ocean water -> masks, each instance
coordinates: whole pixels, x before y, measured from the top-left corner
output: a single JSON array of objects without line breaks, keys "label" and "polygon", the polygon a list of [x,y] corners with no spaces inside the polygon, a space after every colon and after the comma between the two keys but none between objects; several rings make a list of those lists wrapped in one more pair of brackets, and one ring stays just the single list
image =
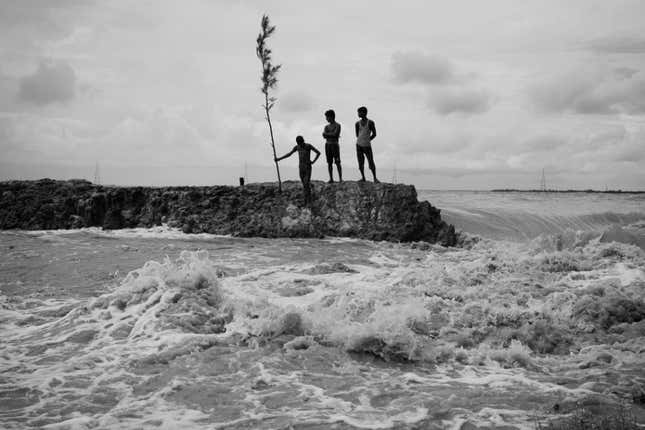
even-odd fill
[{"label": "ocean water", "polygon": [[418,195],[442,209],[443,217],[464,232],[460,248],[341,239],[253,239],[184,234],[164,227],[106,232],[96,229],[65,231],[0,231],[0,428],[91,429],[358,429],[463,429],[484,428],[529,429],[570,415],[581,408],[605,415],[621,408],[645,425],[645,195],[509,193],[422,191]]}]

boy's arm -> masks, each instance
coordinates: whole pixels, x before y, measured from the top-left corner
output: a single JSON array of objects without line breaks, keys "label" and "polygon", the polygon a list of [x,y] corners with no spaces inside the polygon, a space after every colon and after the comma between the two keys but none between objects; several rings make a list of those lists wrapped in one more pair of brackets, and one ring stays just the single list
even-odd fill
[{"label": "boy's arm", "polygon": [[359,124],[357,121],[355,124],[355,132],[357,138],[359,134]]},{"label": "boy's arm", "polygon": [[339,139],[341,130],[341,125],[338,123],[336,123],[336,126],[334,132],[330,134],[332,135],[330,137],[337,139]]},{"label": "boy's arm", "polygon": [[312,162],[310,163],[313,165],[320,156],[321,155],[320,151],[316,149],[313,145],[310,145],[311,150],[315,152],[316,154]]},{"label": "boy's arm", "polygon": [[277,162],[281,160],[290,157],[295,151],[296,153],[296,148],[294,147],[290,152],[282,156],[283,157],[274,158],[274,161]]},{"label": "boy's arm", "polygon": [[[337,127],[332,128],[327,126],[324,128],[323,137],[328,138],[339,138],[340,134],[340,124],[337,123]],[[328,129],[333,130],[335,131],[333,131],[328,133],[327,131]]]},{"label": "boy's arm", "polygon": [[376,136],[376,130],[374,121],[370,121],[369,123],[369,127],[371,132],[370,140],[373,140]]}]

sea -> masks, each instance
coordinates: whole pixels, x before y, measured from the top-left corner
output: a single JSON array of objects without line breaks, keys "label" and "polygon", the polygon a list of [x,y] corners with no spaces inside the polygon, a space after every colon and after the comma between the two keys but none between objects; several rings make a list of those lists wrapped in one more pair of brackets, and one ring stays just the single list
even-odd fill
[{"label": "sea", "polygon": [[460,246],[446,247],[421,243],[390,243],[342,238],[302,239],[241,238],[203,234],[188,235],[167,227],[105,231],[98,229],[0,232],[0,429],[543,429],[579,416],[621,417],[644,425],[645,415],[645,194],[420,191],[418,195],[442,210],[442,217],[460,231]]}]

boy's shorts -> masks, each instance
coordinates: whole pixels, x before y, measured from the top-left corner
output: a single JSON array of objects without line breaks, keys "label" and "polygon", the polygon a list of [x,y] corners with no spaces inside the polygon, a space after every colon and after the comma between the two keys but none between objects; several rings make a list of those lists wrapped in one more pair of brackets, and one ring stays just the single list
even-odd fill
[{"label": "boy's shorts", "polygon": [[340,151],[338,143],[325,143],[325,152],[328,165],[334,163],[340,164]]},{"label": "boy's shorts", "polygon": [[356,145],[356,150],[359,167],[360,168],[364,167],[364,161],[367,157],[369,167],[371,170],[375,170],[375,164],[373,158],[373,154],[371,146],[364,146]]}]

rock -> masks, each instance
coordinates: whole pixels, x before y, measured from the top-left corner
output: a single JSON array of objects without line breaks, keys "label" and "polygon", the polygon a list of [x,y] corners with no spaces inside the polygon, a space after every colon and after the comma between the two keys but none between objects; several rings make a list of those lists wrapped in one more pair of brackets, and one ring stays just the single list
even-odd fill
[{"label": "rock", "polygon": [[308,349],[316,344],[314,338],[310,336],[299,336],[288,342],[283,345],[284,350],[304,350]]},{"label": "rock", "polygon": [[314,200],[310,206],[303,206],[302,186],[299,182],[289,181],[283,183],[283,190],[280,194],[275,183],[248,184],[244,187],[221,186],[148,188],[140,187],[104,187],[81,180],[59,181],[44,179],[37,181],[14,181],[0,182],[0,229],[55,229],[97,226],[112,229],[159,226],[162,221],[187,233],[207,233],[249,237],[351,237],[374,240],[438,243],[447,246],[454,246],[458,240],[454,228],[441,220],[440,211],[425,201],[419,202],[414,186],[399,184],[346,182],[330,185],[317,181],[312,183]]},{"label": "rock", "polygon": [[259,378],[250,386],[254,390],[264,390],[270,387],[270,384],[263,379]]},{"label": "rock", "polygon": [[403,343],[399,344],[397,343],[389,344],[379,337],[375,336],[368,336],[356,340],[348,349],[349,352],[363,354],[367,354],[384,360],[394,362],[405,362],[416,361],[414,357],[411,356],[411,352],[409,346]]},{"label": "rock", "polygon": [[84,219],[81,216],[77,215],[71,215],[69,218],[69,227],[73,229],[77,229],[85,227]]},{"label": "rock", "polygon": [[120,229],[124,227],[124,220],[122,216],[121,211],[117,208],[111,208],[105,213],[104,221],[102,227],[107,230]]},{"label": "rock", "polygon": [[358,273],[357,271],[350,268],[343,263],[335,262],[337,263],[329,264],[325,263],[319,264],[305,271],[307,273],[313,275],[325,274],[338,273]]},{"label": "rock", "polygon": [[311,287],[297,285],[297,286],[291,288],[283,287],[276,290],[279,295],[285,297],[295,297],[307,295],[315,291]]}]

